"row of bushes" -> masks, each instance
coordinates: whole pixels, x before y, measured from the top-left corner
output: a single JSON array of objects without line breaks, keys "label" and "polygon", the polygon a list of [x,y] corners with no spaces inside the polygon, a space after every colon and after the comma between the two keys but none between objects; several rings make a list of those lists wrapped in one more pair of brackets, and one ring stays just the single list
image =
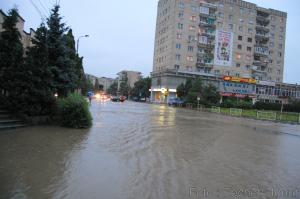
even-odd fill
[{"label": "row of bushes", "polygon": [[[49,103],[44,105],[47,107],[46,112],[38,110],[38,112],[44,114],[40,115],[31,114],[37,112],[37,110],[41,108],[40,104],[28,99],[21,101],[18,100],[21,98],[16,99],[8,96],[0,95],[0,99],[1,105],[7,109],[11,112],[16,116],[33,123],[45,123],[43,118],[47,118],[46,123],[51,123],[58,124],[65,127],[78,128],[89,128],[92,124],[92,119],[91,114],[89,110],[89,104],[85,98],[81,95],[76,93],[72,93],[67,96],[68,97],[55,99],[48,99]],[[41,122],[36,122],[36,120],[39,121]]]}]

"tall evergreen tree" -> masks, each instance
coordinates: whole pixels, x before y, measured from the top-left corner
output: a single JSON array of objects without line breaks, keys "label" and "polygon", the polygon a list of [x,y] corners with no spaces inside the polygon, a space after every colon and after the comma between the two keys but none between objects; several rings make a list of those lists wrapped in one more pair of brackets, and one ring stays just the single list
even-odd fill
[{"label": "tall evergreen tree", "polygon": [[66,40],[65,33],[68,29],[65,24],[61,22],[62,18],[59,13],[59,8],[61,8],[57,5],[52,9],[50,17],[47,20],[47,24],[49,29],[48,32],[48,37],[49,59],[49,65],[53,74],[54,82],[53,87],[57,92],[59,96],[67,96],[68,93],[75,89],[76,86],[74,82],[74,69],[72,61],[70,57],[69,47],[66,44]]},{"label": "tall evergreen tree", "polygon": [[0,33],[0,87],[0,91],[4,92],[8,92],[12,95],[20,92],[20,88],[16,88],[18,81],[17,75],[19,75],[22,70],[23,64],[23,47],[21,41],[21,36],[16,26],[18,19],[18,10],[14,8],[10,10],[7,17],[6,16],[2,25],[4,31]]},{"label": "tall evergreen tree", "polygon": [[27,98],[26,100],[28,109],[25,112],[29,115],[43,115],[51,113],[51,108],[53,108],[54,100],[54,93],[51,88],[53,83],[52,78],[53,77],[49,67],[48,37],[48,33],[47,29],[43,23],[42,23],[36,31],[35,38],[31,40],[34,45],[28,49],[27,55],[25,61],[25,66],[24,77],[27,87],[28,88],[23,91]]}]

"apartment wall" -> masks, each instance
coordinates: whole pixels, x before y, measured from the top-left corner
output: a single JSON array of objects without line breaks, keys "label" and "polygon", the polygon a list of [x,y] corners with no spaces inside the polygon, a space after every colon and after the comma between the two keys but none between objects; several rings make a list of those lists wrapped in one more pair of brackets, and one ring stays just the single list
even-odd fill
[{"label": "apartment wall", "polygon": [[[267,9],[259,7],[255,4],[239,0],[208,0],[204,1],[196,0],[159,0],[158,7],[153,65],[153,71],[161,71],[167,69],[175,69],[190,72],[208,72],[212,74],[257,78],[263,80],[282,82],[283,78],[285,43],[286,19],[287,14],[283,12],[271,9]],[[221,30],[228,31],[233,33],[233,43],[232,62],[231,66],[222,66],[214,65],[208,70],[200,70],[196,66],[197,60],[198,42],[192,38],[197,39],[200,19],[199,14],[199,10],[200,2],[208,2],[217,5],[217,12],[216,29]],[[257,10],[263,10],[269,13],[270,22],[267,26],[270,36],[269,40],[266,45],[269,46],[270,54],[266,59],[270,62],[266,68],[262,71],[257,71],[261,74],[258,78],[253,70],[254,54],[256,43],[256,26]]]}]

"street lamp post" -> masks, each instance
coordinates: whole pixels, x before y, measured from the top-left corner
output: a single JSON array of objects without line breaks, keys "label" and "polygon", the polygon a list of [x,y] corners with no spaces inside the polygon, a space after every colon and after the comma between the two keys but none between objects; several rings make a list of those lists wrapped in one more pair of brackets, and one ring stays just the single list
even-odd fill
[{"label": "street lamp post", "polygon": [[89,37],[89,35],[82,35],[84,36],[80,36],[77,40],[77,48],[76,51],[78,55],[79,43],[80,38],[87,37]]}]

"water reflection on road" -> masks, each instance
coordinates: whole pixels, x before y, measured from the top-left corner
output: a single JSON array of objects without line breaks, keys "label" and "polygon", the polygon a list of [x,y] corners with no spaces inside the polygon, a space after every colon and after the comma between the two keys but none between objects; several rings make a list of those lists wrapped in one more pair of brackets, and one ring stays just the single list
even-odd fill
[{"label": "water reflection on road", "polygon": [[232,198],[236,196],[243,198],[275,198],[279,196],[284,196],[287,190],[294,191],[296,198],[300,198],[300,168],[300,127],[295,125],[280,124],[237,118],[232,118],[220,115],[156,105],[143,104],[130,102],[120,103],[109,102],[105,103],[93,102],[91,109],[94,119],[94,126],[88,130],[75,130],[56,127],[32,127],[0,132],[0,198],[106,198],[111,199],[138,198],[160,199],[208,198]]}]

